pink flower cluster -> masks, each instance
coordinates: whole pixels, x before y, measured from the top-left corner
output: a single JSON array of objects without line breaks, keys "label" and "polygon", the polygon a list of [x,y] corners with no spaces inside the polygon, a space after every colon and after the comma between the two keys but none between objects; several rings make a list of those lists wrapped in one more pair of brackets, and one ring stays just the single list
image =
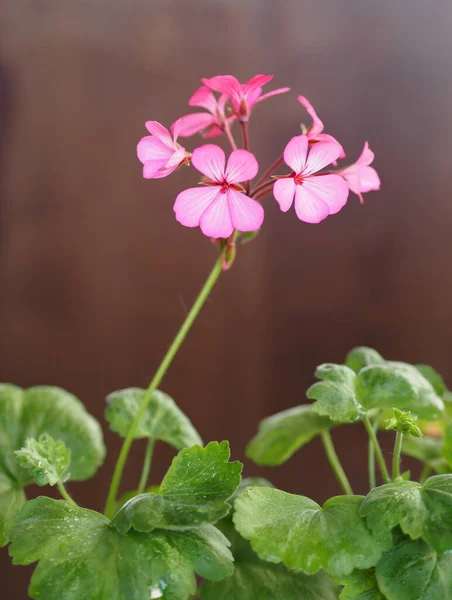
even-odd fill
[{"label": "pink flower cluster", "polygon": [[[203,108],[204,112],[196,112],[183,116],[173,123],[170,131],[156,121],[148,121],[145,126],[151,135],[142,138],[137,147],[138,158],[143,163],[143,177],[150,179],[166,177],[183,164],[192,165],[202,174],[201,186],[182,191],[176,198],[174,209],[177,221],[187,227],[200,227],[203,233],[212,238],[228,239],[236,232],[253,232],[261,228],[264,218],[264,209],[259,201],[271,191],[282,211],[286,212],[294,204],[297,217],[306,223],[318,223],[341,210],[347,201],[350,189],[363,202],[363,193],[380,189],[380,179],[375,169],[370,166],[375,158],[366,141],[361,156],[352,165],[334,170],[324,170],[330,165],[337,166],[337,161],[346,156],[341,145],[332,135],[324,133],[324,126],[310,102],[303,96],[298,96],[298,100],[312,119],[312,124],[290,140],[280,156],[256,183],[252,184],[259,171],[259,164],[249,149],[248,121],[255,106],[263,100],[289,91],[289,88],[281,88],[262,94],[262,88],[274,77],[263,75],[256,75],[243,85],[234,76],[226,75],[202,80],[203,85],[190,98],[188,105]],[[177,142],[179,138],[192,136],[199,133],[206,138],[225,135],[233,149],[227,161],[224,151],[217,145],[207,144],[197,148],[191,154]],[[242,128],[244,149],[238,149],[231,128],[236,122]],[[274,175],[274,171],[283,161],[291,171],[284,175]]]}]

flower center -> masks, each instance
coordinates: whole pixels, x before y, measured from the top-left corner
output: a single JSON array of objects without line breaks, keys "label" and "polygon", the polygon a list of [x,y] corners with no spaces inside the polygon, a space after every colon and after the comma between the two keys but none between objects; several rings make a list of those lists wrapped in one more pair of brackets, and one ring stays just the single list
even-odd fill
[{"label": "flower center", "polygon": [[303,176],[300,172],[300,174],[295,175],[294,180],[295,184],[300,185],[302,185],[304,180]]}]

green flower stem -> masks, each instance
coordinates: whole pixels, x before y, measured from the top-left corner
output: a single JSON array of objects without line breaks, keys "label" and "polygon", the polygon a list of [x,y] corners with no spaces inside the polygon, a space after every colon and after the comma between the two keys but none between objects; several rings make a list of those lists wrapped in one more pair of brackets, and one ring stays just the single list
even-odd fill
[{"label": "green flower stem", "polygon": [[429,476],[432,470],[430,466],[428,464],[424,464],[424,465],[421,472],[419,482],[423,485]]},{"label": "green flower stem", "polygon": [[59,480],[57,483],[57,487],[63,499],[70,503],[74,505],[78,505],[76,503],[69,494],[66,489],[64,485]]},{"label": "green flower stem", "polygon": [[397,431],[394,450],[393,456],[392,471],[392,477],[393,481],[397,480],[400,476],[400,461],[402,446],[403,438],[403,434],[401,431]]},{"label": "green flower stem", "polygon": [[137,489],[137,493],[141,495],[144,491],[149,477],[155,443],[155,441],[153,438],[149,438],[146,450],[145,455],[142,472],[139,484]]},{"label": "green flower stem", "polygon": [[[371,439],[369,437],[368,448],[368,462],[369,484],[369,488],[372,489],[376,487],[376,481],[375,458],[375,449]],[[381,415],[378,415],[375,420],[372,426],[375,433],[378,431],[379,423],[380,425]]]},{"label": "green flower stem", "polygon": [[383,479],[384,483],[390,483],[391,479],[385,462],[381,448],[378,441],[376,433],[374,430],[367,414],[365,414],[363,418],[363,422],[365,426],[368,433],[370,439],[374,447],[376,457]]},{"label": "green flower stem", "polygon": [[164,357],[147,390],[140,408],[130,428],[127,436],[124,441],[115,467],[107,499],[105,510],[105,514],[109,519],[113,516],[115,501],[118,490],[129,452],[138,426],[148,406],[154,392],[161,382],[190,329],[219,277],[222,271],[223,251],[219,257],[181,327]]},{"label": "green flower stem", "polygon": [[325,430],[321,432],[322,440],[327,457],[330,464],[341,487],[345,495],[353,495],[353,491],[340,461],[335,450],[331,435],[329,430]]}]

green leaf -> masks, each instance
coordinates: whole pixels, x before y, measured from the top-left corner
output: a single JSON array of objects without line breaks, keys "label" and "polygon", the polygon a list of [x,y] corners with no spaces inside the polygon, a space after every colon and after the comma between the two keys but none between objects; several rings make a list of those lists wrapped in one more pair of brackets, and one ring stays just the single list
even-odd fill
[{"label": "green leaf", "polygon": [[[156,390],[153,394],[148,406],[139,424],[134,439],[149,438],[163,441],[180,450],[197,444],[202,445],[203,443],[199,435],[188,418],[178,407],[170,396],[160,391]],[[131,426],[145,397],[146,391],[139,388],[129,388],[111,393],[107,398],[108,403],[105,415],[111,429],[122,437],[126,437]]]},{"label": "green leaf", "polygon": [[27,439],[23,448],[19,450],[15,451],[16,459],[20,466],[27,469],[37,485],[41,486],[48,485],[54,486],[58,481],[63,482],[69,478],[69,474],[68,470],[71,462],[71,451],[67,447],[62,440],[54,440],[49,434],[43,433],[38,440],[31,438]]},{"label": "green leaf", "polygon": [[344,585],[344,587],[339,596],[340,600],[385,600],[385,598],[379,589],[374,568],[366,570],[354,570],[349,576],[345,576],[337,579],[337,583]]},{"label": "green leaf", "polygon": [[6,534],[11,541],[10,552],[14,564],[24,565],[39,561],[32,578],[29,593],[31,597],[41,600],[87,600],[145,600],[153,592],[165,600],[185,600],[196,591],[195,573],[216,580],[232,574],[232,556],[229,551],[229,541],[214,527],[209,525],[184,532],[155,531],[151,535],[131,531],[124,535],[120,534],[103,515],[60,501],[40,497],[25,504],[19,513],[7,523]]},{"label": "green leaf", "polygon": [[57,387],[39,386],[25,390],[10,384],[0,384],[0,546],[6,542],[2,535],[3,522],[19,509],[25,499],[22,488],[33,481],[28,471],[20,467],[16,460],[15,452],[23,447],[28,438],[38,439],[43,433],[47,433],[56,440],[61,440],[71,450],[71,480],[86,480],[94,474],[103,461],[105,453],[101,428],[95,419],[87,413],[83,405],[76,397],[62,389]]},{"label": "green leaf", "polygon": [[386,362],[382,356],[375,350],[369,347],[361,346],[353,349],[348,353],[345,361],[345,365],[350,368],[356,373],[357,373],[363,368],[370,365],[383,364]]},{"label": "green leaf", "polygon": [[447,389],[443,377],[434,369],[431,366],[423,364],[418,364],[414,366],[423,376],[423,377],[429,381],[438,396],[442,397]]},{"label": "green leaf", "polygon": [[259,465],[266,465],[271,466],[283,464],[298,450],[323,430],[330,427],[334,424],[326,417],[320,415],[314,411],[312,405],[302,405],[280,412],[261,421],[258,433],[247,446],[246,455]]},{"label": "green leaf", "polygon": [[25,494],[21,485],[14,485],[11,479],[0,473],[0,546],[4,546],[7,542],[4,531],[5,522],[17,512],[18,512],[26,500]]},{"label": "green leaf", "polygon": [[102,431],[97,421],[87,413],[82,403],[73,395],[59,387],[41,386],[34,387],[24,390],[13,385],[4,384],[0,386],[0,453],[4,470],[9,472],[18,482],[30,482],[30,476],[16,464],[14,452],[24,446],[26,439],[39,437],[42,433],[47,433],[55,439],[61,439],[71,451],[71,480],[85,480],[91,477],[102,463],[105,455],[105,448],[103,442]]},{"label": "green leaf", "polygon": [[258,235],[259,231],[260,230],[255,230],[257,231],[245,232],[240,232],[240,243],[245,244],[253,240]]},{"label": "green leaf", "polygon": [[390,408],[396,408],[409,411],[424,419],[435,420],[440,417],[444,409],[444,404],[440,397],[436,394],[432,386],[419,372],[416,368],[408,364],[399,362],[388,362],[385,364],[369,366],[361,370],[357,376],[356,383],[356,393],[359,401],[366,410],[377,408],[381,409]]},{"label": "green leaf", "polygon": [[441,454],[442,458],[446,461],[448,467],[452,470],[452,425],[449,425],[445,428],[443,442],[441,449]]},{"label": "green leaf", "polygon": [[376,568],[376,575],[379,587],[387,600],[445,600],[452,597],[452,554],[437,555],[433,549],[423,540],[411,540],[400,535],[393,548],[384,555]]},{"label": "green leaf", "polygon": [[249,488],[235,501],[234,523],[240,534],[251,541],[251,545],[261,559],[276,563],[281,562],[291,569],[312,575],[322,569],[332,576],[348,575],[356,568],[365,569],[374,566],[380,558],[383,550],[390,546],[390,536],[386,535],[378,539],[370,532],[359,515],[359,507],[362,501],[362,496],[344,496],[331,498],[322,507],[308,498],[286,493],[276,489],[262,488]]},{"label": "green leaf", "polygon": [[337,600],[336,588],[323,571],[311,576],[291,571],[281,564],[274,564],[260,560],[252,550],[249,542],[240,536],[235,530],[229,519],[223,521],[220,525],[223,532],[228,538],[232,545],[231,549],[235,560],[235,566],[233,575],[219,582],[205,582],[201,589],[201,600],[315,600]]},{"label": "green leaf", "polygon": [[316,369],[315,376],[323,381],[313,384],[307,391],[307,397],[316,401],[313,406],[313,410],[319,414],[330,418],[332,421],[345,423],[358,421],[364,411],[357,399],[355,392],[355,380],[356,376],[354,372],[346,366],[333,364],[323,364]]},{"label": "green leaf", "polygon": [[368,526],[377,536],[381,535],[399,525],[404,533],[415,539],[422,537],[438,552],[444,552],[452,549],[452,474],[438,475],[429,478],[422,487],[419,483],[408,481],[400,481],[384,485],[374,489],[370,492],[361,504],[360,511],[361,516],[365,518]]},{"label": "green leaf", "polygon": [[238,496],[245,492],[248,487],[267,487],[274,488],[274,486],[271,482],[264,478],[260,477],[251,477],[242,479],[239,485],[230,499],[229,502],[232,506]]},{"label": "green leaf", "polygon": [[420,461],[425,463],[438,473],[445,474],[450,470],[446,462],[442,456],[443,448],[443,441],[432,437],[425,436],[422,438],[403,439],[402,451],[404,455],[413,457]]},{"label": "green leaf", "polygon": [[242,466],[240,462],[229,462],[230,452],[228,442],[210,442],[205,448],[195,446],[181,451],[174,459],[156,494],[142,494],[132,499],[123,506],[114,519],[114,524],[122,534],[132,528],[141,532],[148,532],[158,528],[189,528],[207,523],[214,523],[226,515],[231,509],[227,501],[233,494],[240,482]]}]

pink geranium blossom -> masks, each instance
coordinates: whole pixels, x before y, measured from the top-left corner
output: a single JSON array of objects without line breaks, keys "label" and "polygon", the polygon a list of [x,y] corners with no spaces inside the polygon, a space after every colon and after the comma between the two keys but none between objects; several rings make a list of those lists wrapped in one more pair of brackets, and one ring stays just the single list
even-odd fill
[{"label": "pink geranium blossom", "polygon": [[373,162],[375,154],[369,148],[368,142],[365,142],[363,150],[357,161],[339,172],[347,182],[351,191],[358,195],[361,203],[363,203],[363,198],[362,194],[374,190],[380,190],[380,178],[375,168],[368,166]]},{"label": "pink geranium blossom", "polygon": [[209,138],[217,136],[222,134],[226,120],[232,120],[236,118],[233,114],[228,119],[225,114],[225,105],[227,101],[227,97],[223,95],[217,100],[211,90],[205,86],[201,86],[190,98],[188,104],[192,106],[200,107],[205,109],[209,112],[199,112],[186,115],[182,117],[172,125],[171,130],[175,127],[176,123],[179,123],[179,135],[182,137],[188,137],[203,131],[203,137]]},{"label": "pink geranium blossom", "polygon": [[162,125],[156,121],[147,121],[146,127],[151,135],[143,137],[137,145],[137,155],[139,159],[143,164],[143,177],[149,179],[166,177],[179,167],[183,163],[188,163],[188,155],[185,149],[176,142],[180,131],[176,121],[173,135]]},{"label": "pink geranium blossom", "polygon": [[266,94],[262,95],[262,87],[274,78],[273,77],[260,74],[251,78],[246,84],[242,84],[234,77],[230,75],[218,76],[201,80],[210,89],[225,95],[231,102],[235,113],[242,122],[246,122],[254,105],[272,96],[288,92],[291,88],[280,88],[272,91]]},{"label": "pink geranium blossom", "polygon": [[232,152],[226,167],[225,155],[222,149],[215,145],[208,144],[194,150],[192,157],[192,165],[206,177],[202,180],[206,187],[200,187],[188,189],[182,192],[177,196],[174,206],[176,218],[182,225],[189,227],[199,226],[204,234],[212,238],[227,238],[236,230],[247,232],[257,230],[261,227],[264,217],[264,211],[260,204],[246,195],[239,183],[253,179],[258,171],[258,164],[253,154],[245,150],[236,150]]},{"label": "pink geranium blossom", "polygon": [[312,123],[306,132],[308,140],[311,145],[317,142],[321,142],[325,141],[329,142],[333,142],[339,145],[341,149],[341,152],[337,158],[345,158],[345,153],[340,143],[331,135],[323,133],[324,128],[324,124],[318,116],[314,108],[308,100],[303,96],[301,95],[297,97],[300,103],[306,110],[312,119]]},{"label": "pink geranium blossom", "polygon": [[284,161],[293,171],[290,175],[277,179],[273,188],[273,194],[283,212],[288,211],[295,199],[295,210],[299,219],[308,223],[318,223],[329,215],[339,212],[347,201],[349,189],[347,184],[341,175],[335,174],[316,174],[322,169],[337,159],[340,153],[340,145],[334,142],[328,141],[318,142],[311,147],[308,154],[308,135],[301,135],[291,138],[284,151]]}]

